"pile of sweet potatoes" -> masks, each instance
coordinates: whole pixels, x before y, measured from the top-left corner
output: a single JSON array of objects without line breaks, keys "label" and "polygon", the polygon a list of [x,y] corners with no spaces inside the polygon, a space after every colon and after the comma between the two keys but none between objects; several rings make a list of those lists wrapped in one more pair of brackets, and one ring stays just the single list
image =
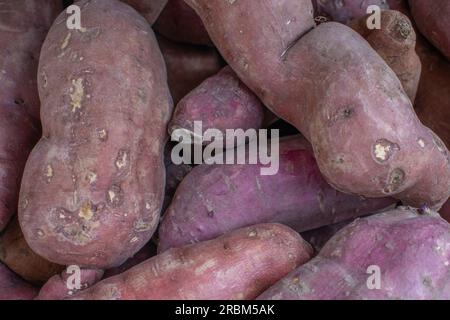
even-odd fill
[{"label": "pile of sweet potatoes", "polygon": [[232,300],[273,299],[450,299],[450,33],[448,1],[408,0],[141,0],[0,0],[0,300],[28,299],[49,300],[132,299],[177,300],[214,299]]}]

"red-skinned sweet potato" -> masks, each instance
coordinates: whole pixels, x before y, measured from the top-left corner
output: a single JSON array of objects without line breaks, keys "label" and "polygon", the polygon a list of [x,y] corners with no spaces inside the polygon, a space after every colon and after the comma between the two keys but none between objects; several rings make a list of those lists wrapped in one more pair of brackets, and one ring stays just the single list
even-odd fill
[{"label": "red-skinned sweet potato", "polygon": [[167,4],[168,0],[120,0],[126,3],[131,6],[136,10],[147,20],[150,25],[153,25]]},{"label": "red-skinned sweet potato", "polygon": [[450,1],[446,0],[437,0],[433,1],[425,0],[409,0],[409,3],[412,15],[421,33],[437,48],[450,60],[450,19],[448,18],[450,15]]},{"label": "red-skinned sweet potato", "polygon": [[264,165],[201,165],[194,168],[184,179],[179,186],[172,202],[163,217],[159,230],[159,252],[186,244],[212,239],[222,234],[238,228],[264,222],[276,222],[285,224],[299,232],[313,229],[370,213],[388,206],[395,201],[389,198],[375,199],[367,199],[338,192],[323,179],[308,143],[302,137],[287,137],[280,141],[279,171],[276,175],[260,176],[260,168]]},{"label": "red-skinned sweet potato", "polygon": [[51,277],[61,272],[64,268],[64,267],[48,261],[33,252],[25,240],[16,216],[8,225],[4,232],[0,236],[0,261],[6,265],[10,269],[25,280],[33,284],[41,285],[47,281]]},{"label": "red-skinned sweet potato", "polygon": [[[264,115],[264,107],[257,96],[242,83],[230,67],[227,66],[217,74],[211,77],[206,80],[182,99],[177,105],[169,125],[169,133],[181,129],[187,132],[194,133],[194,121],[201,121],[203,133],[209,129],[215,129],[220,131],[225,138],[227,129],[241,129],[245,131],[248,129],[259,129],[263,125]],[[234,135],[230,141],[226,141],[227,145],[233,145]],[[204,141],[204,145],[210,142]]]},{"label": "red-skinned sweet potato", "polygon": [[24,235],[32,250],[50,261],[64,265],[74,264],[91,268],[107,268],[120,265],[137,252],[151,237],[157,226],[164,195],[164,175],[163,150],[167,137],[167,127],[172,107],[163,59],[152,31],[145,19],[129,6],[117,0],[77,1],[81,9],[83,30],[67,30],[65,22],[66,14],[60,15],[50,30],[42,49],[39,70],[39,91],[42,104],[41,113],[43,137],[33,150],[26,165],[20,193],[19,220]]},{"label": "red-skinned sweet potato", "polygon": [[39,112],[40,107],[37,84],[37,72],[40,49],[46,34],[53,20],[62,8],[60,0],[25,0],[9,1],[1,0],[0,5],[0,133],[0,231],[4,229],[10,219],[17,211],[17,204],[20,186],[20,181],[28,154],[39,138],[40,133]]},{"label": "red-skinned sweet potato", "polygon": [[212,46],[213,45],[205,28],[201,20],[195,12],[182,0],[169,0],[154,26],[156,32],[173,41],[191,44]]},{"label": "red-skinned sweet potato", "polygon": [[388,9],[389,7],[386,0],[313,0],[314,7],[316,16],[324,16],[331,19],[331,20],[347,24],[351,19],[357,19],[367,14],[367,8],[371,5],[375,5],[382,9]]},{"label": "red-skinned sweet potato", "polygon": [[[260,296],[259,299],[366,299],[450,299],[450,275],[449,271],[450,255],[450,225],[435,213],[420,213],[413,209],[403,207],[392,211],[357,220],[341,230],[327,243],[316,257],[290,274]],[[379,287],[371,287],[377,283],[369,278],[379,270]]]},{"label": "red-skinned sweet potato", "polygon": [[421,70],[421,62],[415,50],[416,44],[416,35],[410,20],[403,13],[393,10],[386,10],[381,12],[381,28],[369,30],[367,26],[367,15],[350,23],[350,27],[359,33],[368,41],[371,46],[384,60],[395,73],[401,82],[403,87],[411,101],[415,100],[420,78]]},{"label": "red-skinned sweet potato", "polygon": [[[433,208],[440,208],[450,195],[450,164],[448,150],[439,138],[428,128],[423,126],[414,112],[410,101],[395,74],[361,36],[347,26],[334,22],[324,23],[315,27],[310,0],[295,1],[289,0],[252,0],[244,1],[186,0],[201,17],[210,36],[226,60],[244,83],[261,98],[262,102],[283,119],[295,125],[312,144],[321,172],[330,184],[340,191],[371,197],[393,196],[408,205],[417,206],[427,205]],[[254,15],[242,15],[242,12],[259,12]],[[270,25],[261,24],[265,20],[272,21]]]},{"label": "red-skinned sweet potato", "polygon": [[43,285],[38,294],[36,298],[38,300],[60,300],[68,298],[74,295],[78,292],[86,289],[100,281],[104,273],[102,270],[90,269],[80,269],[80,283],[81,289],[76,289],[70,288],[73,284],[70,278],[73,274],[69,274],[65,271],[60,274],[61,275],[56,275],[51,278]]},{"label": "red-skinned sweet potato", "polygon": [[176,43],[158,36],[158,40],[167,68],[167,74],[169,86],[175,105],[187,94],[209,77],[214,75],[222,68],[224,64],[220,56],[214,48]]},{"label": "red-skinned sweet potato", "polygon": [[221,237],[213,240],[170,250],[146,261],[122,274],[102,281],[96,285],[76,295],[73,299],[122,299],[169,300],[173,299],[192,300],[214,299],[219,300],[242,299],[253,299],[266,288],[297,266],[302,264],[309,260],[313,249],[295,232],[287,227],[276,224],[263,224],[237,230]]},{"label": "red-skinned sweet potato", "polygon": [[27,283],[21,279],[4,265],[0,262],[0,300],[31,300],[37,295],[38,291],[35,287]]}]

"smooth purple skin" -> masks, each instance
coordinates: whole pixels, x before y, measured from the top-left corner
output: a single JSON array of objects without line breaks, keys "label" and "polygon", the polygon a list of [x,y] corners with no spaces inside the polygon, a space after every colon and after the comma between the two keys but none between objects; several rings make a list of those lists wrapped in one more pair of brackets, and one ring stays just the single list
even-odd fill
[{"label": "smooth purple skin", "polygon": [[[243,83],[229,66],[227,66],[215,75],[207,79],[180,101],[176,107],[171,121],[168,128],[170,132],[180,128],[194,131],[194,121],[202,121],[203,134],[207,129],[217,129],[225,136],[227,129],[241,129],[245,131],[248,129],[258,129],[262,127],[264,118],[264,106],[257,96]],[[227,140],[228,145],[232,145],[233,140]],[[204,142],[205,145],[210,142]]]},{"label": "smooth purple skin", "polygon": [[[450,225],[433,212],[425,213],[406,207],[400,208],[366,218],[356,220],[336,234],[325,246],[317,257],[294,271],[260,296],[259,300],[299,300],[364,299],[450,299]],[[370,290],[366,284],[370,276],[367,272],[368,266],[379,266],[381,273],[381,288]]]},{"label": "smooth purple skin", "polygon": [[363,17],[367,14],[367,8],[371,5],[376,5],[383,9],[389,9],[389,4],[388,6],[387,0],[312,0],[314,7],[316,16],[324,16],[329,17],[333,21],[344,23],[347,23],[351,20]]},{"label": "smooth purple skin", "polygon": [[390,198],[366,199],[361,197],[342,193],[335,190],[326,182],[320,173],[309,144],[302,137],[291,137],[280,141],[280,167],[277,175],[267,176],[260,175],[261,165],[201,165],[194,168],[180,184],[172,202],[165,214],[160,226],[158,251],[162,252],[170,248],[211,239],[234,229],[259,223],[276,222],[284,224],[299,232],[313,229],[364,215],[386,207],[395,201]]},{"label": "smooth purple skin", "polygon": [[36,296],[38,292],[37,288],[34,287],[23,280],[18,276],[6,267],[4,264],[0,263],[0,300],[31,300]]}]

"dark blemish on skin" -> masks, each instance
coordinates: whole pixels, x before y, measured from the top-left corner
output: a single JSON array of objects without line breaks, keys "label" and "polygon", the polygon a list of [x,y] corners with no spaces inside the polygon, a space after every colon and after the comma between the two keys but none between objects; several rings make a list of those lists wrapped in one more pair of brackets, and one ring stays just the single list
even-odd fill
[{"label": "dark blemish on skin", "polygon": [[226,242],[223,244],[223,248],[226,250],[232,249],[231,248],[228,242]]},{"label": "dark blemish on skin", "polygon": [[345,108],[342,113],[343,117],[346,118],[351,118],[354,112],[354,109],[352,108]]},{"label": "dark blemish on skin", "polygon": [[213,210],[209,211],[208,210],[207,215],[208,217],[213,218],[215,213],[214,212]]},{"label": "dark blemish on skin", "polygon": [[22,98],[16,98],[14,101],[14,103],[17,105],[22,106],[26,103],[25,102]]},{"label": "dark blemish on skin", "polygon": [[389,194],[398,190],[403,183],[405,179],[405,173],[402,169],[398,168],[394,168],[396,169],[392,170],[389,176],[386,188],[384,190],[385,193]]}]

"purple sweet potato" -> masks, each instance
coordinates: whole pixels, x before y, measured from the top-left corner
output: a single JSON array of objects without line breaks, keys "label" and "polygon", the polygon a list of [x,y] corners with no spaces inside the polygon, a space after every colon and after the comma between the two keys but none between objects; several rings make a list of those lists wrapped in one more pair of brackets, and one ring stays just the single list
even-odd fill
[{"label": "purple sweet potato", "polygon": [[224,64],[220,56],[214,48],[184,44],[180,44],[166,39],[158,36],[158,40],[167,68],[168,83],[175,105],[187,94],[209,77],[214,75],[222,68]]},{"label": "purple sweet potato", "polygon": [[376,5],[382,9],[388,9],[389,7],[386,0],[313,0],[314,7],[316,16],[324,16],[331,19],[331,20],[347,24],[350,20],[359,18],[367,14],[367,8],[371,5]]},{"label": "purple sweet potato", "polygon": [[308,230],[367,214],[390,205],[394,200],[390,198],[368,199],[339,192],[329,186],[320,173],[309,144],[302,137],[288,137],[280,140],[279,153],[279,170],[277,174],[264,176],[260,175],[260,169],[264,165],[200,165],[194,168],[180,184],[171,204],[164,214],[159,231],[159,252],[186,244],[211,239],[237,228],[264,222],[276,222],[285,224],[299,232]]},{"label": "purple sweet potato", "polygon": [[[259,299],[326,299],[450,299],[450,224],[433,212],[424,213],[410,208],[402,207],[395,210],[357,220],[337,233],[323,248],[315,258],[291,273],[260,296]],[[373,288],[376,283],[372,277],[377,268],[379,272],[380,287]]]},{"label": "purple sweet potato", "polygon": [[146,261],[120,275],[102,281],[96,285],[76,295],[73,299],[87,299],[91,300],[106,299],[116,299],[127,300],[131,299],[166,300],[172,299],[195,300],[214,299],[218,300],[245,299],[253,299],[272,284],[298,266],[309,260],[313,249],[295,232],[287,227],[276,224],[263,224],[237,230],[213,240],[170,250]]},{"label": "purple sweet potato", "polygon": [[[257,0],[235,1],[209,0],[186,0],[202,19],[211,38],[225,59],[244,83],[280,118],[294,125],[311,143],[321,172],[328,182],[340,191],[370,197],[380,197],[391,196],[401,200],[404,204],[419,207],[423,204],[438,210],[450,197],[450,164],[448,151],[438,136],[420,122],[399,80],[393,71],[359,34],[343,24],[330,22],[315,26],[311,0]],[[253,12],[247,16],[241,12]]]},{"label": "purple sweet potato", "polygon": [[172,110],[172,103],[168,89],[164,62],[155,37],[147,21],[128,5],[116,0],[77,1],[81,9],[83,30],[68,30],[65,23],[66,13],[61,14],[51,28],[42,48],[39,67],[39,92],[42,104],[41,113],[43,136],[30,155],[26,165],[20,192],[19,221],[26,240],[33,251],[50,261],[63,265],[78,265],[89,268],[102,269],[120,265],[137,252],[149,241],[157,226],[164,196],[164,175],[163,150],[167,137],[167,126]]},{"label": "purple sweet potato", "polygon": [[410,9],[418,28],[423,35],[450,60],[450,1],[446,0],[435,0],[431,1],[427,0],[409,0]]},{"label": "purple sweet potato", "polygon": [[20,278],[0,262],[0,300],[31,300],[37,295],[38,291],[35,287],[27,283]]},{"label": "purple sweet potato", "polygon": [[[187,132],[194,132],[194,121],[200,121],[202,125],[203,133],[209,129],[217,129],[225,136],[227,129],[241,129],[245,131],[248,129],[257,129],[261,128],[264,118],[264,107],[257,96],[242,83],[230,67],[227,66],[217,74],[211,77],[206,80],[182,99],[177,105],[169,125],[169,132],[182,129]],[[231,145],[233,141],[225,141]],[[203,143],[208,144],[208,140]]]},{"label": "purple sweet potato", "polygon": [[65,271],[60,274],[61,275],[56,275],[49,279],[47,283],[41,288],[37,297],[35,298],[38,300],[61,300],[69,297],[76,294],[78,292],[84,290],[98,282],[102,277],[104,272],[102,270],[90,269],[80,269],[80,281],[81,289],[71,289],[68,283],[72,284],[69,277],[72,276]]},{"label": "purple sweet potato", "polygon": [[154,26],[156,32],[173,41],[191,44],[212,46],[213,45],[205,28],[201,20],[195,12],[182,0],[169,0]]},{"label": "purple sweet potato", "polygon": [[131,6],[136,10],[147,20],[150,25],[153,25],[167,4],[168,0],[120,0],[126,3]]},{"label": "purple sweet potato", "polygon": [[60,0],[18,0],[14,1],[6,0],[0,0],[0,7],[0,160],[0,231],[4,229],[11,217],[16,213],[21,179],[26,160],[32,148],[40,136],[39,111],[40,107],[37,82],[37,72],[40,50],[47,32],[54,19],[62,8]]},{"label": "purple sweet potato", "polygon": [[415,100],[420,78],[421,70],[421,62],[415,50],[416,44],[416,34],[411,22],[408,17],[400,12],[392,10],[386,10],[381,12],[381,28],[371,30],[367,28],[367,15],[354,21],[349,24],[353,29],[362,35],[384,60],[395,73],[401,82],[403,87],[411,101]]}]

